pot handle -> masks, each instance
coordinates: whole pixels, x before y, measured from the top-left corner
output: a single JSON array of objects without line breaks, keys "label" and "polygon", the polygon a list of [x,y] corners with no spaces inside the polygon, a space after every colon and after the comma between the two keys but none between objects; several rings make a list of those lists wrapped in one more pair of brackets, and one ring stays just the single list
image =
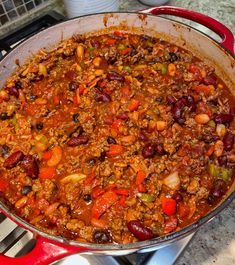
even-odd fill
[{"label": "pot handle", "polygon": [[160,7],[155,7],[146,9],[139,11],[142,13],[157,15],[171,15],[180,17],[191,20],[205,26],[220,36],[222,40],[221,45],[233,54],[234,54],[234,37],[232,31],[223,24],[216,20],[215,19],[203,14],[194,11],[172,6],[162,6]]},{"label": "pot handle", "polygon": [[84,248],[80,247],[70,246],[66,246],[65,244],[53,241],[40,236],[38,236],[37,239],[36,245],[32,251],[24,256],[15,258],[4,256],[6,255],[0,254],[0,264],[5,265],[39,265],[47,265],[53,262],[62,258],[76,253],[88,251],[89,249]]}]

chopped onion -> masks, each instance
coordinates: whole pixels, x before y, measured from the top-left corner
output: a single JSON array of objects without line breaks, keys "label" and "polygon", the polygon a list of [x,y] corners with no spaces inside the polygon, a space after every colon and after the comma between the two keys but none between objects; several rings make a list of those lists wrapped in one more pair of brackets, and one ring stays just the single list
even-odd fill
[{"label": "chopped onion", "polygon": [[164,184],[170,188],[175,190],[179,188],[180,184],[180,179],[178,173],[178,171],[176,171],[172,173],[166,177],[163,181]]},{"label": "chopped onion", "polygon": [[85,177],[86,179],[86,175],[81,173],[76,173],[78,174],[72,174],[67,176],[62,179],[61,180],[62,183],[74,182],[78,182],[84,179]]}]

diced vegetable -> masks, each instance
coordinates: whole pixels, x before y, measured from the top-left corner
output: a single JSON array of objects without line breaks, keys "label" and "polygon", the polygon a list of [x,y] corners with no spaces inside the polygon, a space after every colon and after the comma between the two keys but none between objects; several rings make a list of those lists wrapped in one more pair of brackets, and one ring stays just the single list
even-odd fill
[{"label": "diced vegetable", "polygon": [[126,47],[124,44],[120,43],[119,42],[117,49],[120,50],[124,50]]},{"label": "diced vegetable", "polygon": [[107,156],[109,157],[113,157],[121,155],[124,151],[124,150],[123,146],[116,144],[111,144],[108,153],[107,151]]},{"label": "diced vegetable", "polygon": [[155,200],[155,196],[151,194],[143,193],[139,195],[141,196],[139,197],[141,201],[148,203],[156,201]]},{"label": "diced vegetable", "polygon": [[56,173],[56,169],[53,167],[42,167],[40,170],[39,174],[39,178],[42,179],[50,179],[54,178],[54,177]]},{"label": "diced vegetable", "polygon": [[56,166],[60,161],[62,157],[62,148],[60,146],[56,146],[51,150],[52,152],[52,157],[47,161],[47,165],[51,167]]},{"label": "diced vegetable", "polygon": [[186,216],[187,218],[190,212],[190,207],[186,204],[184,202],[180,202],[182,203],[179,203],[178,210],[178,214],[180,219],[182,220],[186,218]]},{"label": "diced vegetable", "polygon": [[170,188],[175,190],[178,189],[179,189],[180,184],[180,180],[179,176],[178,171],[176,171],[172,173],[166,177],[163,181],[164,184]]},{"label": "diced vegetable", "polygon": [[105,213],[114,203],[118,201],[118,195],[114,192],[111,190],[104,193],[104,194],[96,199],[92,208],[92,217],[98,219],[102,216],[101,215]]},{"label": "diced vegetable", "polygon": [[78,174],[72,174],[65,177],[60,180],[60,182],[64,184],[70,182],[76,183],[81,181],[82,180],[86,178],[86,175],[81,173],[76,173]]},{"label": "diced vegetable", "polygon": [[147,174],[142,170],[139,170],[137,173],[136,180],[136,184],[137,186],[143,183],[145,178],[146,178]]},{"label": "diced vegetable", "polygon": [[98,186],[100,185],[96,186],[92,189],[92,197],[93,199],[97,199],[99,196],[105,193],[105,190],[101,187],[103,186]]},{"label": "diced vegetable", "polygon": [[118,195],[128,196],[129,195],[129,191],[126,189],[114,189],[113,191]]},{"label": "diced vegetable", "polygon": [[140,101],[136,99],[132,99],[130,102],[130,105],[129,103],[128,108],[131,112],[137,110],[140,105]]},{"label": "diced vegetable", "polygon": [[115,39],[108,39],[106,42],[106,44],[110,46],[114,46],[116,44],[117,40]]},{"label": "diced vegetable", "polygon": [[163,198],[162,201],[162,209],[165,214],[169,216],[174,215],[176,212],[176,201],[174,199],[170,198]]},{"label": "diced vegetable", "polygon": [[230,169],[218,166],[212,163],[209,163],[208,166],[208,170],[211,176],[218,178],[222,178],[222,179],[226,180],[226,181],[231,179],[233,171],[231,170],[233,169]]},{"label": "diced vegetable", "polygon": [[4,179],[0,179],[0,191],[3,192],[8,188],[9,184],[9,182],[8,181]]}]

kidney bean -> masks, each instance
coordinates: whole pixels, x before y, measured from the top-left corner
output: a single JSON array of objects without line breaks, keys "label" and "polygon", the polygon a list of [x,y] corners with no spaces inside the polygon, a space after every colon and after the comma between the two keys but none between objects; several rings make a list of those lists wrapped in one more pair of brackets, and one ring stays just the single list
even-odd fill
[{"label": "kidney bean", "polygon": [[75,129],[68,133],[69,138],[73,137],[74,135],[76,137],[80,135],[84,132],[83,127],[79,125],[79,127],[78,125]]},{"label": "kidney bean", "polygon": [[203,83],[206,85],[214,85],[215,86],[216,85],[216,81],[217,79],[215,75],[213,74],[209,74],[211,75],[207,75],[203,80]]},{"label": "kidney bean", "polygon": [[77,73],[71,70],[69,70],[65,75],[68,79],[72,80],[76,78],[77,77]]},{"label": "kidney bean", "polygon": [[67,143],[67,145],[71,147],[75,147],[79,145],[86,144],[89,140],[90,139],[86,136],[84,135],[80,135],[76,137],[72,137]]},{"label": "kidney bean", "polygon": [[182,201],[183,200],[183,196],[178,192],[176,192],[173,196],[172,198],[178,203]]},{"label": "kidney bean", "polygon": [[185,96],[186,104],[188,107],[191,107],[191,111],[194,112],[196,111],[196,104],[194,99],[193,96],[189,95],[187,96]]},{"label": "kidney bean", "polygon": [[37,162],[33,156],[31,155],[26,155],[23,160],[21,165],[27,175],[28,176],[34,179],[35,178],[37,178],[39,174],[39,168]]},{"label": "kidney bean", "polygon": [[182,118],[183,111],[184,107],[186,104],[186,100],[182,98],[178,100],[175,104],[172,109],[172,114],[174,119],[177,120],[181,118]]},{"label": "kidney bean", "polygon": [[155,151],[156,151],[158,155],[164,155],[165,153],[165,152],[164,148],[162,144],[157,144],[155,147]]},{"label": "kidney bean", "polygon": [[230,132],[226,132],[226,133],[223,138],[224,150],[227,151],[231,151],[233,147],[234,143],[234,134]]},{"label": "kidney bean", "polygon": [[148,136],[143,132],[145,131],[140,130],[142,131],[139,131],[138,135],[138,139],[144,142],[147,142],[149,140]]},{"label": "kidney bean", "polygon": [[15,87],[9,87],[11,88],[7,87],[6,89],[8,90],[9,95],[11,95],[17,98],[19,98],[19,92],[17,88]]},{"label": "kidney bean", "polygon": [[230,112],[228,112],[234,116],[235,114],[235,107],[231,107],[233,108],[230,108]]},{"label": "kidney bean", "polygon": [[150,158],[154,156],[155,152],[155,148],[154,144],[150,143],[148,143],[143,147],[142,152],[142,156],[145,158]]},{"label": "kidney bean", "polygon": [[117,81],[124,82],[125,80],[125,78],[121,75],[118,73],[114,71],[110,71],[109,73],[108,71],[107,78],[107,79],[111,81],[115,80]]},{"label": "kidney bean", "polygon": [[203,136],[202,134],[201,140],[202,140],[206,143],[211,143],[216,141],[220,139],[220,137],[216,135],[210,134],[204,134]]},{"label": "kidney bean", "polygon": [[218,157],[218,162],[220,166],[225,167],[227,166],[227,156],[225,155]]},{"label": "kidney bean", "polygon": [[24,186],[23,188],[22,186],[21,193],[21,194],[25,196],[26,195],[32,191],[32,187],[30,186]]},{"label": "kidney bean", "polygon": [[107,140],[108,144],[116,144],[117,143],[115,139],[113,137],[109,136],[108,136]]},{"label": "kidney bean", "polygon": [[168,95],[167,97],[166,95],[166,100],[168,104],[172,104],[176,102],[175,96],[174,98],[172,95]]},{"label": "kidney bean", "polygon": [[220,113],[222,114],[218,114],[215,118],[215,120],[214,118],[215,122],[219,124],[224,123],[229,123],[233,121],[233,115],[228,113]]},{"label": "kidney bean", "polygon": [[152,231],[148,228],[143,225],[140,221],[136,220],[133,220],[127,223],[127,225],[128,229],[134,236],[140,240],[144,241],[145,240],[149,240],[153,238],[154,236]]},{"label": "kidney bean", "polygon": [[34,74],[34,75],[30,80],[30,82],[36,82],[41,81],[44,77],[44,75],[40,74]]},{"label": "kidney bean", "polygon": [[220,198],[225,194],[227,190],[227,186],[225,181],[221,179],[217,179],[215,182],[211,192],[212,195],[217,198]]},{"label": "kidney bean", "polygon": [[7,158],[4,163],[4,167],[10,169],[16,166],[19,162],[23,160],[24,156],[23,152],[21,151],[16,151]]},{"label": "kidney bean", "polygon": [[110,102],[111,100],[111,99],[110,95],[105,92],[101,90],[99,90],[97,89],[94,96],[95,101],[100,102]]},{"label": "kidney bean", "polygon": [[93,233],[93,238],[94,242],[101,244],[104,243],[108,243],[112,242],[112,238],[108,230],[104,229],[105,230],[98,230]]},{"label": "kidney bean", "polygon": [[129,116],[125,113],[120,113],[115,117],[118,119],[125,120],[129,119]]}]

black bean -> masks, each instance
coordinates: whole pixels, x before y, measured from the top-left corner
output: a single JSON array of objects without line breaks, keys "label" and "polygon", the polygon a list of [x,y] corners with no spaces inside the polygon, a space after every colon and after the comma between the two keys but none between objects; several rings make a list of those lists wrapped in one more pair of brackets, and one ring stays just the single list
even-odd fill
[{"label": "black bean", "polygon": [[149,143],[145,145],[142,150],[142,156],[145,158],[150,158],[154,156],[155,152],[155,148],[154,144],[150,143]]},{"label": "black bean", "polygon": [[74,113],[72,117],[74,122],[74,123],[78,123],[80,121],[78,120],[79,114],[78,113]]},{"label": "black bean", "polygon": [[83,200],[88,203],[90,203],[92,200],[92,196],[90,194],[86,194],[83,196]]},{"label": "black bean", "polygon": [[6,112],[2,112],[1,114],[0,112],[0,120],[5,120],[10,119],[10,115],[9,117],[8,114]]},{"label": "black bean", "polygon": [[38,97],[37,95],[31,95],[30,98],[31,101],[35,101]]},{"label": "black bean", "polygon": [[73,81],[71,81],[68,86],[69,86],[69,90],[71,91],[75,91],[76,90],[78,86],[77,82]]},{"label": "black bean", "polygon": [[5,144],[1,146],[0,151],[2,156],[5,157],[9,154],[10,148]]},{"label": "black bean", "polygon": [[152,239],[154,235],[153,234],[151,230],[143,225],[140,221],[136,220],[134,220],[129,222],[128,222],[127,226],[129,231],[137,238],[142,241]]},{"label": "black bean", "polygon": [[108,136],[107,140],[108,144],[116,144],[117,143],[115,139],[113,137],[109,136]]},{"label": "black bean", "polygon": [[102,162],[104,162],[106,157],[106,151],[102,151],[100,155],[99,160]]},{"label": "black bean", "polygon": [[163,96],[160,96],[156,98],[155,101],[160,103],[161,102],[163,101]]},{"label": "black bean", "polygon": [[24,186],[23,188],[22,186],[21,193],[22,195],[26,195],[32,191],[32,187],[30,186]]},{"label": "black bean", "polygon": [[215,202],[215,197],[214,196],[210,194],[207,199],[207,201],[209,205],[213,205]]},{"label": "black bean", "polygon": [[91,158],[87,160],[86,163],[90,166],[91,166],[95,165],[96,161],[96,159],[95,158]]},{"label": "black bean", "polygon": [[144,79],[143,75],[139,74],[141,75],[139,75],[135,77],[139,82],[143,82]]},{"label": "black bean", "polygon": [[220,124],[223,123],[221,124],[225,123],[229,123],[233,121],[233,115],[228,113],[220,113],[222,114],[218,114],[215,118],[216,119],[214,119],[216,123]]},{"label": "black bean", "polygon": [[21,89],[22,87],[21,81],[19,80],[15,82],[15,86],[17,89]]},{"label": "black bean", "polygon": [[43,123],[39,122],[41,123],[37,123],[36,126],[37,130],[42,130],[44,126]]},{"label": "black bean", "polygon": [[224,150],[227,151],[231,151],[233,149],[234,141],[234,134],[230,132],[226,132],[226,133],[223,138]]},{"label": "black bean", "polygon": [[227,166],[227,156],[225,155],[218,157],[218,162],[220,166],[225,167]]},{"label": "black bean", "polygon": [[108,243],[112,242],[112,238],[109,232],[110,231],[103,229],[105,230],[98,230],[94,232],[93,237],[94,242],[99,244]]},{"label": "black bean", "polygon": [[174,62],[178,60],[178,56],[174,53],[172,52],[169,53],[170,59],[169,58],[170,62]]}]

